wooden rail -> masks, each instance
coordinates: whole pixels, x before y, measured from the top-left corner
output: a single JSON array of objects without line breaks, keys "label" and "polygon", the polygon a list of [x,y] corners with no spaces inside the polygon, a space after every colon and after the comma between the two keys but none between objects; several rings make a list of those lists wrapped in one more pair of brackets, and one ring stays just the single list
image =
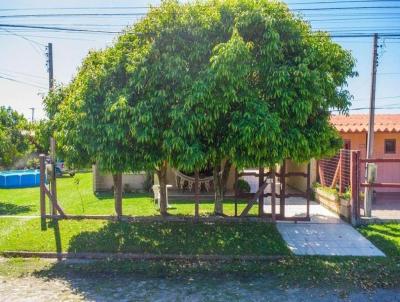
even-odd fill
[{"label": "wooden rail", "polygon": [[388,188],[400,188],[400,183],[361,183],[360,186],[363,187],[371,187]]},{"label": "wooden rail", "polygon": [[377,158],[373,159],[360,159],[360,162],[363,163],[397,163],[395,162],[400,163],[400,158],[389,158],[385,159],[381,158]]}]

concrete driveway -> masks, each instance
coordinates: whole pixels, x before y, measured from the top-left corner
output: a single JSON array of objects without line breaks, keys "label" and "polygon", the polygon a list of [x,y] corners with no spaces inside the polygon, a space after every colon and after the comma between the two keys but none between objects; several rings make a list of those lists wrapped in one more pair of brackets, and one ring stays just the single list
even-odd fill
[{"label": "concrete driveway", "polygon": [[[377,248],[350,225],[344,221],[336,214],[326,208],[315,202],[311,202],[310,209],[311,222],[278,222],[277,225],[279,231],[293,253],[297,255],[313,255],[336,256],[361,256],[376,257],[374,256],[385,257],[384,253]],[[306,208],[304,199],[300,198],[288,198],[286,201],[286,216],[305,216]],[[271,208],[269,200],[266,200],[265,210],[269,212]],[[276,211],[279,212],[278,205]]]}]

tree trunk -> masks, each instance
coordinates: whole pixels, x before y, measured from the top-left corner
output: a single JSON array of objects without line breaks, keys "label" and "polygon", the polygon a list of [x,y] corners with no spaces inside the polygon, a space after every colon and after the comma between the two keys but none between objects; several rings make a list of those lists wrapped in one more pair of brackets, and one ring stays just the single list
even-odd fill
[{"label": "tree trunk", "polygon": [[116,174],[113,174],[114,190],[115,210],[118,217],[122,216],[122,174],[120,173]]},{"label": "tree trunk", "polygon": [[158,176],[160,188],[160,212],[162,216],[164,216],[168,215],[167,210],[167,193],[166,189],[167,181],[167,165],[166,161],[164,161],[160,168],[156,170],[156,172]]},{"label": "tree trunk", "polygon": [[221,166],[221,162],[217,162],[214,164],[213,171],[213,175],[215,195],[214,214],[217,215],[223,215],[223,203],[226,186],[229,175],[230,170],[232,165],[228,160],[224,160]]}]

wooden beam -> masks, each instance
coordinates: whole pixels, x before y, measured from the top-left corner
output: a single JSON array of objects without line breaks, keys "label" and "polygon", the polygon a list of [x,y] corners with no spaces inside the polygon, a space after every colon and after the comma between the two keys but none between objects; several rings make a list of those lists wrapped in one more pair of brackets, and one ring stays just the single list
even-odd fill
[{"label": "wooden beam", "polygon": [[359,158],[360,154],[360,151],[351,151],[350,177],[351,197],[350,203],[351,205],[351,222],[353,225],[357,225],[360,218],[360,214],[359,191],[359,172],[360,162]]},{"label": "wooden beam", "polygon": [[[260,191],[258,201],[258,216],[261,217],[263,216],[264,212],[264,190],[262,191]],[[261,167],[259,169],[259,187],[261,187],[264,183],[264,169],[265,168]]]},{"label": "wooden beam", "polygon": [[206,216],[197,218],[193,216],[136,216],[124,215],[120,217],[113,215],[72,215],[74,214],[63,217],[59,215],[54,216],[52,215],[46,215],[46,218],[56,219],[63,220],[86,220],[84,219],[93,220],[122,221],[133,223],[138,222],[143,223],[166,222],[193,222],[216,223],[220,222],[223,223],[253,222],[271,223],[271,219],[266,215],[262,217],[255,217],[257,216],[248,217],[216,216]]},{"label": "wooden beam", "polygon": [[295,176],[302,177],[307,177],[307,173],[299,172],[289,172],[285,174],[285,177],[294,177],[292,176],[297,177]]},{"label": "wooden beam", "polygon": [[360,159],[360,162],[363,163],[400,163],[400,158],[390,158],[385,159],[381,158],[375,158],[373,159]]},{"label": "wooden beam", "polygon": [[199,217],[199,172],[197,169],[195,172],[195,217]]},{"label": "wooden beam", "polygon": [[44,218],[46,214],[46,207],[45,202],[46,194],[45,189],[46,191],[45,184],[45,155],[41,154],[39,157],[40,165],[40,213],[42,218]]},{"label": "wooden beam", "polygon": [[311,173],[310,165],[311,167],[310,163],[308,163],[307,168],[307,187],[306,192],[307,208],[307,212],[306,216],[309,220],[310,216],[310,200],[311,186],[310,181],[311,183],[311,177],[310,173]]},{"label": "wooden beam", "polygon": [[255,172],[242,172],[238,174],[238,177],[249,176],[259,177],[259,173]]},{"label": "wooden beam", "polygon": [[251,208],[257,201],[259,197],[260,193],[264,191],[268,184],[268,183],[266,180],[263,185],[261,187],[260,186],[258,190],[254,195],[254,196],[250,201],[249,199],[248,203],[243,211],[240,215],[241,216],[246,216],[249,212]]},{"label": "wooden beam", "polygon": [[338,181],[340,168],[340,161],[339,161],[337,166],[336,169],[334,176],[332,180],[332,182],[330,186],[330,188],[335,188],[336,185]]},{"label": "wooden beam", "polygon": [[318,167],[318,172],[320,180],[320,182],[322,186],[327,186],[325,179],[325,177],[323,169],[320,162],[318,161],[319,162]]},{"label": "wooden beam", "polygon": [[286,170],[286,160],[284,159],[281,167],[280,178],[281,185],[280,196],[280,215],[283,217],[285,217],[285,199],[286,181],[286,176],[285,178]]},{"label": "wooden beam", "polygon": [[275,170],[275,166],[270,169],[271,173],[272,180],[271,195],[271,207],[272,221],[275,222],[276,220],[276,181]]},{"label": "wooden beam", "polygon": [[237,217],[238,215],[238,181],[239,177],[238,176],[238,172],[236,168],[235,169],[234,187],[234,201],[235,205],[234,212],[234,216]]},{"label": "wooden beam", "polygon": [[339,160],[338,164],[339,168],[339,195],[340,195],[344,192],[343,177],[342,178],[343,174],[343,154],[342,149],[340,149],[339,154]]},{"label": "wooden beam", "polygon": [[371,187],[388,188],[400,188],[400,183],[368,183],[361,183],[360,186],[363,187]]},{"label": "wooden beam", "polygon": [[46,224],[46,198],[45,169],[45,156],[46,155],[42,154],[39,156],[40,168],[40,206],[41,226],[41,230],[44,230],[43,231],[47,229]]}]

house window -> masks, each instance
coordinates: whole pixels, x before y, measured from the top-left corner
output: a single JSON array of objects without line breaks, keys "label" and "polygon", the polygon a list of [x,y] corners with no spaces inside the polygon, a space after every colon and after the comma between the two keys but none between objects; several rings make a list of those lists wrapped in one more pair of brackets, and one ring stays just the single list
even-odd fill
[{"label": "house window", "polygon": [[384,144],[384,148],[385,154],[392,154],[396,153],[396,140],[394,139],[385,139]]},{"label": "house window", "polygon": [[349,150],[351,149],[351,140],[345,139],[344,142],[344,149]]}]

